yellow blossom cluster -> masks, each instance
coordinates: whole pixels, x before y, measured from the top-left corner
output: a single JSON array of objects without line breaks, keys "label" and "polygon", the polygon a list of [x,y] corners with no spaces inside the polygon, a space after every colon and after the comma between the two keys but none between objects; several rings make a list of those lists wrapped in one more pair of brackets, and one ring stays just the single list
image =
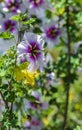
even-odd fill
[{"label": "yellow blossom cluster", "polygon": [[29,84],[33,86],[35,82],[34,83],[36,76],[37,78],[39,74],[40,73],[36,72],[33,73],[27,70],[28,63],[26,62],[22,64],[16,67],[15,66],[14,75],[17,81],[19,81],[23,80],[24,82],[24,84]]}]

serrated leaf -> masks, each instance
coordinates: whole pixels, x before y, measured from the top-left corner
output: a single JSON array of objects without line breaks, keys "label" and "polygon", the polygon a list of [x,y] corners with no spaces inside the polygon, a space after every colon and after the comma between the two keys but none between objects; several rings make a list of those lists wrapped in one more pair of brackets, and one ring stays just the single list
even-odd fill
[{"label": "serrated leaf", "polygon": [[33,31],[33,32],[37,34],[41,34],[43,32],[39,29],[41,28],[35,27]]},{"label": "serrated leaf", "polygon": [[10,19],[18,22],[20,19],[20,15],[13,15],[15,16],[11,16]]},{"label": "serrated leaf", "polygon": [[24,25],[28,24],[29,25],[35,22],[36,19],[34,18],[30,18],[28,21],[22,22]]},{"label": "serrated leaf", "polygon": [[12,34],[8,31],[4,32],[1,32],[0,34],[0,38],[7,39],[11,39],[15,36],[14,35],[10,35]]},{"label": "serrated leaf", "polygon": [[5,76],[6,72],[3,68],[1,71],[0,69],[0,77],[1,77]]}]

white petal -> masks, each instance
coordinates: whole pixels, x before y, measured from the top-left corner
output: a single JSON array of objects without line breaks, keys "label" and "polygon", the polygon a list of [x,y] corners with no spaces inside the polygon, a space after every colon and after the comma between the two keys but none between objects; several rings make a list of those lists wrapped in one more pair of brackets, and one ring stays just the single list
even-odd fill
[{"label": "white petal", "polygon": [[27,42],[28,40],[28,42],[37,41],[37,36],[33,33],[29,33],[25,32],[24,36],[24,40]]},{"label": "white petal", "polygon": [[28,67],[28,70],[31,72],[35,72],[38,68],[39,66],[40,65],[36,64],[36,62],[31,62]]},{"label": "white petal", "polygon": [[26,44],[23,42],[21,42],[18,46],[18,54],[21,54],[26,53]]},{"label": "white petal", "polygon": [[39,66],[44,66],[43,56],[42,54],[41,58],[38,59],[38,62]]},{"label": "white petal", "polygon": [[37,41],[40,45],[41,50],[44,44],[44,41],[40,35],[37,35]]},{"label": "white petal", "polygon": [[35,97],[36,99],[40,100],[42,96],[42,94],[40,92],[36,91],[32,91],[31,95]]},{"label": "white petal", "polygon": [[8,9],[7,8],[3,8],[4,13],[5,12],[8,12]]}]

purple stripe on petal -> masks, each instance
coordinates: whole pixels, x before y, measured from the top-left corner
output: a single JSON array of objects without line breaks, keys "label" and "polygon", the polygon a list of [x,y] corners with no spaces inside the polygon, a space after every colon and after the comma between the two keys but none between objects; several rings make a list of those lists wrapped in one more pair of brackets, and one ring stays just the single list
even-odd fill
[{"label": "purple stripe on petal", "polygon": [[41,54],[42,54],[41,49],[38,43],[34,42],[32,42],[27,46],[26,51],[26,53],[29,53],[29,58],[34,61],[40,58]]}]

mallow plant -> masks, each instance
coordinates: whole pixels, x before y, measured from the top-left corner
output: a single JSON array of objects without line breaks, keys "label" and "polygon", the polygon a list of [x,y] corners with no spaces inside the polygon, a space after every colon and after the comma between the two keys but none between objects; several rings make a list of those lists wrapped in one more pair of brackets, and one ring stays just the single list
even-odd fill
[{"label": "mallow plant", "polygon": [[[81,114],[82,110],[78,104],[78,99],[81,103],[81,97],[77,95],[80,93],[81,95],[80,87],[74,87],[75,82],[78,81],[82,74],[80,70],[82,69],[82,48],[81,29],[82,27],[80,15],[81,15],[81,11],[82,2],[67,0],[55,1],[57,0],[1,0],[0,3],[0,129],[3,130],[38,130],[73,130],[76,126],[76,130],[81,128],[76,125],[81,125],[81,118],[82,120]],[[75,94],[78,96],[76,101]]]}]

